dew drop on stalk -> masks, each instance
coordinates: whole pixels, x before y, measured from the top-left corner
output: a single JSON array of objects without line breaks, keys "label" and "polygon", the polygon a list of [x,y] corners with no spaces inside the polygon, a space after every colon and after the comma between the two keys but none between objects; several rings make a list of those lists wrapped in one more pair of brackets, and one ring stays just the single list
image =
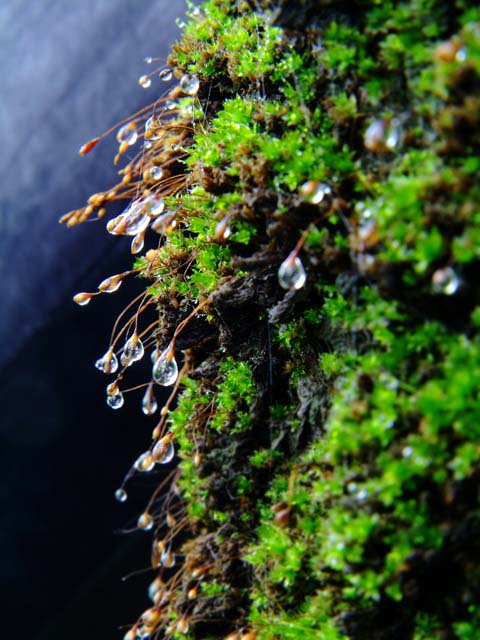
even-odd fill
[{"label": "dew drop on stalk", "polygon": [[315,204],[319,204],[331,198],[332,194],[332,189],[328,184],[319,182],[315,180],[309,180],[303,184],[300,188],[301,194],[307,198],[311,203]]},{"label": "dew drop on stalk", "polygon": [[158,408],[158,404],[153,391],[153,386],[151,382],[147,388],[142,400],[142,412],[146,415],[152,415],[156,412]]},{"label": "dew drop on stalk", "polygon": [[148,178],[155,181],[160,180],[163,176],[163,171],[161,167],[154,165],[148,169]]},{"label": "dew drop on stalk", "polygon": [[115,292],[119,289],[122,284],[123,280],[123,274],[118,274],[105,279],[97,286],[99,290],[105,293],[111,293]]},{"label": "dew drop on stalk", "polygon": [[161,553],[160,560],[160,564],[166,568],[171,568],[175,566],[176,561],[175,554],[174,554],[169,550],[165,550]]},{"label": "dew drop on stalk", "polygon": [[152,372],[152,377],[157,384],[164,386],[170,386],[174,384],[178,377],[178,367],[174,353],[173,345],[169,345],[160,355],[154,364]]},{"label": "dew drop on stalk", "polygon": [[166,68],[159,72],[159,77],[163,82],[167,82],[171,80],[173,76],[173,72],[170,68]]},{"label": "dew drop on stalk", "polygon": [[169,226],[173,226],[172,224],[175,220],[174,221],[175,214],[171,212],[166,212],[161,215],[156,217],[152,223],[150,228],[154,231],[159,234],[164,234],[167,230]]},{"label": "dew drop on stalk", "polygon": [[121,361],[122,359],[122,364],[129,366],[134,362],[138,361],[142,359],[144,355],[144,347],[142,342],[137,333],[134,333],[127,341],[124,346]]},{"label": "dew drop on stalk", "polygon": [[179,619],[176,626],[176,630],[178,633],[187,634],[190,628],[189,623],[185,616],[183,616],[183,617]]},{"label": "dew drop on stalk", "polygon": [[122,488],[118,488],[115,492],[114,497],[115,495],[115,498],[118,502],[123,503],[127,501],[128,497],[127,492]]},{"label": "dew drop on stalk", "polygon": [[151,582],[148,588],[148,595],[151,601],[154,602],[159,591],[163,588],[164,584],[162,580],[160,578],[156,578],[155,580]]},{"label": "dew drop on stalk", "polygon": [[124,396],[120,391],[117,383],[113,382],[107,386],[107,397],[106,401],[108,406],[113,409],[118,409],[122,407],[124,403]]},{"label": "dew drop on stalk", "polygon": [[146,230],[140,232],[132,239],[131,246],[131,254],[134,255],[138,254],[143,249],[144,245],[145,236]]},{"label": "dew drop on stalk", "polygon": [[147,64],[151,64],[153,62],[153,58],[150,56],[146,56],[144,59],[145,63]]},{"label": "dew drop on stalk", "polygon": [[139,83],[141,87],[145,89],[150,87],[152,83],[151,77],[150,79],[148,75],[143,75],[138,79],[138,83]]},{"label": "dew drop on stalk", "polygon": [[154,469],[155,463],[154,459],[151,453],[148,451],[140,455],[134,464],[134,468],[138,471],[143,472],[148,472]]},{"label": "dew drop on stalk", "polygon": [[229,216],[225,216],[223,219],[218,222],[215,228],[214,235],[215,240],[219,240],[226,239],[231,235],[231,228],[229,225]]},{"label": "dew drop on stalk", "polygon": [[459,289],[461,282],[454,269],[450,267],[445,267],[447,268],[439,269],[433,273],[432,280],[432,289],[435,293],[447,295],[454,295]]},{"label": "dew drop on stalk", "polygon": [[118,368],[118,361],[113,349],[111,346],[104,355],[95,362],[95,368],[107,374],[111,374],[116,372]]},{"label": "dew drop on stalk", "polygon": [[122,213],[108,222],[106,226],[107,231],[113,235],[120,235],[135,236],[139,233],[147,228],[149,223],[149,218],[145,210],[145,206],[143,200],[136,200],[129,205]]},{"label": "dew drop on stalk", "polygon": [[136,127],[134,123],[128,123],[120,128],[117,133],[117,140],[120,144],[125,143],[129,146],[134,145],[138,139],[138,135]]},{"label": "dew drop on stalk", "polygon": [[80,306],[86,306],[91,300],[94,294],[83,292],[77,294],[73,297],[73,301]]},{"label": "dew drop on stalk", "polygon": [[147,531],[152,529],[154,524],[154,520],[150,513],[146,511],[140,515],[137,521],[137,526],[141,529]]},{"label": "dew drop on stalk", "polygon": [[161,464],[167,464],[174,458],[175,452],[174,446],[170,438],[168,436],[167,439],[163,438],[157,442],[153,449],[152,454],[154,459],[156,463]]},{"label": "dew drop on stalk", "polygon": [[278,271],[278,280],[281,287],[287,290],[298,290],[303,287],[306,281],[306,273],[301,261],[293,251],[281,264]]},{"label": "dew drop on stalk", "polygon": [[180,88],[184,93],[188,95],[192,95],[192,96],[197,94],[200,86],[199,79],[195,75],[185,74],[180,80]]},{"label": "dew drop on stalk", "polygon": [[165,208],[165,204],[163,199],[159,197],[153,195],[146,198],[144,202],[145,206],[145,210],[148,216],[152,218],[153,217],[157,217],[164,212]]}]

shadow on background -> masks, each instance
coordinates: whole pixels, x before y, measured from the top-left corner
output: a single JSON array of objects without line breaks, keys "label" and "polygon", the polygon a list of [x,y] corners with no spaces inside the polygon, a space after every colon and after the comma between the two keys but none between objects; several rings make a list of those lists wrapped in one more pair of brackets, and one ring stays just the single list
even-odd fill
[{"label": "shadow on background", "polygon": [[174,19],[185,12],[184,1],[146,0],[54,0],[34,4],[28,0],[7,0],[0,5],[0,75],[2,79],[0,118],[2,187],[0,191],[0,383],[2,406],[0,425],[1,578],[0,597],[4,610],[2,630],[5,636],[9,625],[17,638],[41,640],[122,638],[117,626],[130,623],[147,606],[146,587],[151,578],[149,572],[121,583],[121,576],[148,564],[149,535],[118,535],[117,530],[130,526],[150,495],[143,479],[138,480],[127,505],[117,505],[112,495],[135,456],[147,447],[154,421],[139,412],[140,397],[127,396],[125,408],[115,413],[105,406],[105,378],[92,367],[95,359],[105,352],[114,318],[140,287],[139,283],[126,284],[116,295],[103,297],[82,310],[70,301],[74,292],[94,289],[101,279],[130,267],[129,239],[116,239],[106,233],[103,223],[89,223],[70,231],[57,223],[60,214],[83,205],[90,194],[113,185],[116,176],[112,163],[116,140],[105,141],[84,159],[76,153],[81,144],[157,97],[165,87],[154,81],[149,92],[138,87],[137,78],[149,70],[144,61],[144,56],[165,57],[178,32]]}]

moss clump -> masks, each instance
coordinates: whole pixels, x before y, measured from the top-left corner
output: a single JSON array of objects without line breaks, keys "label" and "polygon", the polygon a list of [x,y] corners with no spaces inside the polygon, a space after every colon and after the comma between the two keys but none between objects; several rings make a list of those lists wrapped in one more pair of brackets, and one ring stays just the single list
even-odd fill
[{"label": "moss clump", "polygon": [[[182,79],[163,101],[164,111],[145,111],[159,122],[146,128],[144,152],[124,167],[122,185],[96,196],[87,208],[70,214],[69,221],[78,222],[116,197],[163,198],[168,212],[151,225],[162,234],[159,246],[138,260],[134,272],[147,279],[147,295],[124,330],[154,346],[170,363],[175,349],[185,351],[184,364],[154,434],[150,453],[158,463],[167,445],[175,441],[181,461],[174,491],[149,503],[155,524],[152,563],[159,576],[152,591],[153,603],[128,633],[192,638],[361,640],[477,637],[480,632],[476,603],[480,594],[479,569],[480,350],[479,323],[480,14],[474,3],[413,0],[402,2],[260,2],[211,0],[190,11],[190,19],[168,62]],[[138,335],[139,314],[155,308],[155,321]],[[151,165],[165,172],[158,185],[144,172]],[[183,558],[175,570],[167,555],[175,551]],[[136,114],[132,126],[148,116]]]}]

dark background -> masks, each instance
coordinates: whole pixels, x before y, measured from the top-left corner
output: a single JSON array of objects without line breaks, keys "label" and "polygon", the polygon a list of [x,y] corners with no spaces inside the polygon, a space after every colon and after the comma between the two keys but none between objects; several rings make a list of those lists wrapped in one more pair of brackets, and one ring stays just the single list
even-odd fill
[{"label": "dark background", "polygon": [[102,221],[68,229],[58,224],[60,214],[83,205],[90,194],[114,185],[116,174],[111,162],[116,148],[114,135],[82,159],[76,151],[85,142],[158,97],[164,86],[156,79],[148,91],[138,87],[137,78],[152,69],[144,61],[144,56],[167,57],[168,49],[179,33],[174,20],[185,12],[183,0],[1,0],[0,5],[0,275],[0,470],[0,520],[2,636],[36,640],[122,638],[124,631],[117,627],[133,622],[137,614],[149,605],[145,590],[152,577],[147,571],[122,583],[120,577],[148,565],[149,534],[120,535],[119,530],[129,526],[151,495],[146,485],[153,481],[140,478],[131,485],[127,505],[115,503],[113,493],[136,456],[148,447],[155,419],[143,416],[139,410],[140,397],[127,396],[124,408],[114,413],[105,406],[105,377],[93,368],[94,360],[105,352],[113,320],[140,285],[134,282],[124,285],[118,294],[98,298],[85,308],[76,307],[71,299],[75,292],[95,289],[101,279],[130,267],[129,240],[109,237]]}]

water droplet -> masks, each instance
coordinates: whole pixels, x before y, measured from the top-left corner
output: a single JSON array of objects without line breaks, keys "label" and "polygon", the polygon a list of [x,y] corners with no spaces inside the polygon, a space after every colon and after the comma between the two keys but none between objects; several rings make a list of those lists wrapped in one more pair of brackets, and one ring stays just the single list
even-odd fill
[{"label": "water droplet", "polygon": [[147,640],[151,638],[152,632],[152,628],[148,626],[143,626],[139,627],[136,633],[136,637],[140,640]]},{"label": "water droplet", "polygon": [[123,274],[118,274],[105,279],[97,286],[99,290],[105,293],[112,293],[118,290],[122,284],[123,280]]},{"label": "water droplet", "polygon": [[408,458],[413,454],[413,448],[410,446],[405,446],[402,451],[402,455],[403,457]]},{"label": "water droplet", "polygon": [[107,231],[113,235],[121,235],[134,236],[143,231],[148,227],[150,220],[144,209],[144,203],[140,199],[133,202],[118,216],[109,221],[106,226]]},{"label": "water droplet", "polygon": [[200,85],[199,79],[194,75],[185,74],[180,81],[180,88],[185,94],[190,95],[197,95]]},{"label": "water droplet", "polygon": [[118,368],[118,361],[112,346],[102,357],[95,362],[95,367],[99,370],[107,374],[111,374],[116,372]]},{"label": "water droplet", "polygon": [[137,333],[134,333],[127,341],[124,346],[122,357],[122,364],[127,364],[128,367],[134,362],[138,361],[142,359],[144,355],[144,349],[143,344],[139,337]]},{"label": "water droplet", "polygon": [[175,214],[171,212],[167,212],[162,215],[158,216],[151,225],[151,229],[157,233],[162,234],[166,232],[167,228],[171,225],[174,220]]},{"label": "water droplet", "polygon": [[146,56],[144,59],[145,63],[147,64],[151,64],[153,62],[153,58],[150,56]]},{"label": "water droplet", "polygon": [[153,143],[148,140],[144,142],[144,148],[148,150],[148,149],[152,148],[153,145],[151,144]]},{"label": "water droplet", "polygon": [[163,199],[152,195],[145,199],[145,208],[146,212],[151,218],[156,217],[163,213],[165,209],[165,204]]},{"label": "water droplet", "polygon": [[306,281],[306,272],[300,259],[293,253],[291,253],[280,266],[278,272],[278,280],[281,287],[287,290],[298,290],[303,287]]},{"label": "water droplet", "polygon": [[138,79],[138,83],[139,83],[141,87],[145,89],[150,87],[152,83],[151,77],[150,79],[148,75],[143,75]]},{"label": "water droplet", "polygon": [[137,471],[144,472],[152,471],[155,465],[155,461],[151,453],[148,451],[140,455],[138,459],[135,461],[134,466]]},{"label": "water droplet", "polygon": [[141,529],[147,531],[152,529],[154,525],[154,520],[150,513],[147,512],[143,512],[139,517],[137,521],[137,526]]},{"label": "water droplet", "polygon": [[300,193],[304,196],[311,202],[314,204],[319,204],[324,201],[330,198],[332,194],[332,189],[328,184],[319,182],[315,180],[309,180],[303,184],[300,188]]},{"label": "water droplet", "polygon": [[128,497],[127,493],[124,488],[120,488],[115,491],[115,498],[118,502],[123,503],[127,501]]},{"label": "water droplet", "polygon": [[128,632],[124,635],[123,640],[136,640],[137,636],[137,627],[135,624],[135,627],[133,627],[127,631]]},{"label": "water droplet", "polygon": [[143,249],[144,245],[145,236],[146,230],[140,232],[132,239],[131,246],[131,254],[134,255],[139,253]]},{"label": "water droplet", "polygon": [[454,295],[459,289],[461,282],[454,269],[449,267],[448,267],[435,271],[432,277],[432,289],[435,293],[447,295]]},{"label": "water droplet", "polygon": [[458,62],[463,62],[466,60],[467,56],[467,52],[465,47],[461,47],[457,52],[455,56],[455,60]]},{"label": "water droplet", "polygon": [[124,403],[124,396],[120,391],[116,382],[113,382],[107,386],[107,400],[106,398],[107,405],[113,409],[118,409],[122,407]]},{"label": "water droplet", "polygon": [[226,216],[215,226],[214,238],[217,240],[227,239],[231,234],[231,227],[229,226],[229,222],[230,216]]},{"label": "water droplet", "polygon": [[80,306],[86,306],[91,300],[94,294],[83,292],[77,294],[73,297],[73,301]]},{"label": "water droplet", "polygon": [[151,353],[151,359],[152,363],[156,363],[155,362],[159,357],[161,355],[161,351],[157,348]]},{"label": "water droplet", "polygon": [[148,169],[148,177],[152,180],[156,181],[161,179],[163,176],[163,171],[161,167],[157,166],[153,166]]},{"label": "water droplet", "polygon": [[167,100],[164,104],[164,108],[167,110],[172,111],[176,109],[177,107],[178,106],[176,101],[172,100]]},{"label": "water droplet", "polygon": [[180,633],[184,634],[188,633],[190,627],[189,626],[188,619],[187,621],[186,617],[181,617],[177,623],[176,627],[176,631]]},{"label": "water droplet", "polygon": [[174,384],[178,377],[178,366],[175,359],[173,346],[171,343],[161,354],[154,364],[152,372],[152,377],[157,384],[164,386],[170,386]]},{"label": "water droplet", "polygon": [[176,561],[175,554],[174,554],[169,550],[165,550],[161,553],[160,560],[160,564],[166,568],[171,568],[175,566]]},{"label": "water droplet", "polygon": [[158,404],[156,400],[155,396],[153,392],[152,383],[150,383],[147,388],[142,400],[142,412],[146,415],[152,415],[156,412],[158,408]]},{"label": "water droplet", "polygon": [[161,464],[166,464],[170,462],[174,457],[175,453],[175,449],[170,436],[166,436],[157,442],[153,449],[152,454],[154,459],[156,463]]},{"label": "water droplet", "polygon": [[176,524],[176,520],[174,516],[169,512],[167,512],[166,519],[166,521],[167,527],[171,528]]},{"label": "water droplet", "polygon": [[167,82],[171,80],[173,76],[173,72],[171,68],[166,68],[159,72],[159,77],[163,82]]},{"label": "water droplet", "polygon": [[365,489],[361,489],[356,495],[357,500],[362,503],[365,502],[368,496],[368,493]]},{"label": "water droplet", "polygon": [[182,29],[186,26],[186,23],[182,20],[176,19],[176,23],[179,28]]},{"label": "water droplet", "polygon": [[385,145],[388,150],[392,151],[399,145],[401,138],[401,131],[399,122],[397,120],[393,119],[387,127],[385,141]]},{"label": "water droplet", "polygon": [[162,580],[158,578],[157,578],[152,582],[151,582],[148,588],[148,595],[151,601],[155,602],[158,592],[163,588],[164,584]]},{"label": "water droplet", "polygon": [[123,126],[118,130],[117,135],[117,140],[120,144],[125,143],[129,146],[134,145],[138,139],[138,135],[136,127],[134,123],[128,123]]},{"label": "water droplet", "polygon": [[385,147],[385,142],[386,128],[387,124],[385,120],[374,120],[367,128],[364,134],[364,145],[369,150],[377,153],[383,151]]}]

